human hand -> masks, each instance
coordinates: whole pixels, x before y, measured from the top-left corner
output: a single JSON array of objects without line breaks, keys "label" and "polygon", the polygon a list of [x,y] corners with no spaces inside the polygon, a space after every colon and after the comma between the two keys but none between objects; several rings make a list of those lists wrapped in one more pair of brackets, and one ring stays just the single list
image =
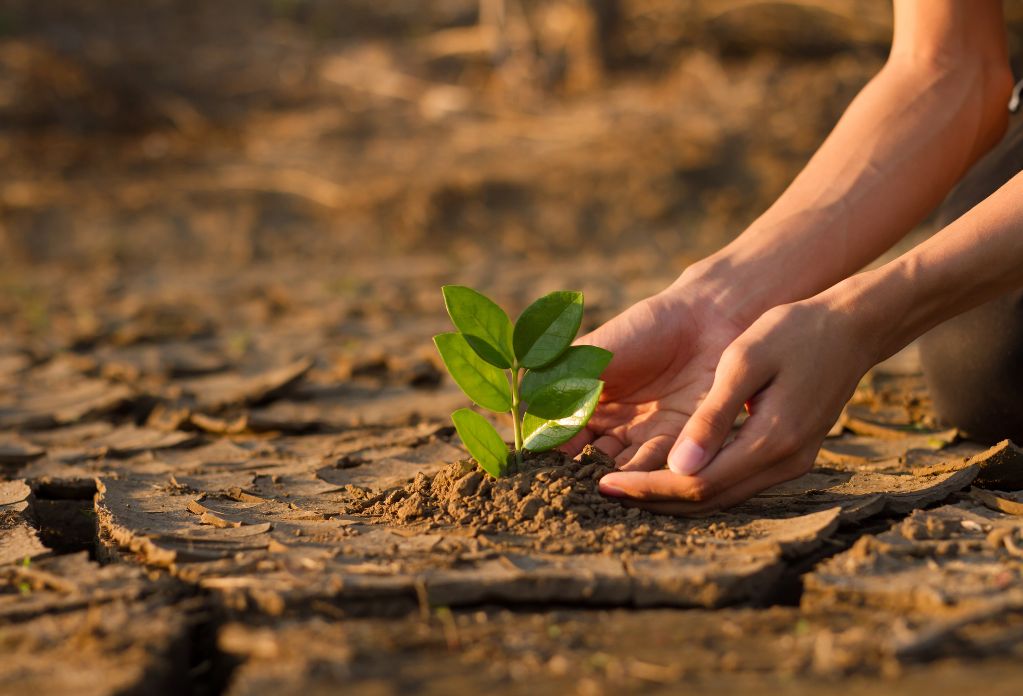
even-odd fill
[{"label": "human hand", "polygon": [[[812,467],[821,444],[864,373],[876,362],[877,354],[871,332],[833,292],[800,302],[778,306],[766,312],[723,351],[708,393],[684,423],[681,432],[668,457],[669,470],[613,472],[600,481],[600,491],[606,495],[626,498],[653,512],[682,515],[702,514],[735,505],[774,485],[801,476]],[[748,404],[750,415],[731,442],[725,443],[744,404]]]},{"label": "human hand", "polygon": [[574,456],[585,444],[592,443],[614,458],[619,468],[628,471],[643,471],[663,467],[679,433],[710,388],[721,353],[749,323],[716,305],[699,283],[681,280],[664,291],[638,303],[576,342],[604,347],[615,355],[604,374],[605,386],[599,406],[585,429],[562,449]]}]

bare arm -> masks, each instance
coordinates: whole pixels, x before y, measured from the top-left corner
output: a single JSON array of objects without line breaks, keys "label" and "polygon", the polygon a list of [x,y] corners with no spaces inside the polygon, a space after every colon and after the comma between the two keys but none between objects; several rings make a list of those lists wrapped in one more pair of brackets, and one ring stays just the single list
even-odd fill
[{"label": "bare arm", "polygon": [[[611,473],[601,481],[605,494],[630,497],[652,511],[675,514],[696,514],[733,505],[773,485],[805,473],[812,466],[823,439],[866,370],[939,323],[1023,284],[1023,174],[1019,174],[985,201],[921,245],[880,268],[855,275],[813,297],[770,309],[728,347],[721,359],[712,388],[683,429],[682,437],[697,443],[710,457],[681,475],[669,470]],[[752,413],[733,442],[722,447],[743,404],[752,402]]]},{"label": "bare arm", "polygon": [[[644,497],[656,483],[661,500],[687,499],[686,487],[696,487],[696,500],[734,501],[806,469],[829,426],[819,414],[837,415],[871,357],[840,311],[822,313],[806,300],[848,278],[900,239],[942,199],[970,165],[1003,136],[1007,123],[1006,106],[1011,88],[1000,0],[895,0],[895,30],[890,60],[858,96],[808,165],[776,202],[738,238],[716,254],[687,268],[670,288],[635,305],[580,340],[614,351],[601,404],[587,427],[566,449],[574,453],[589,441],[614,456],[622,472],[609,474],[601,485],[606,494]],[[734,404],[756,365],[768,371],[791,355],[800,355],[806,364],[798,366],[791,386],[757,397],[765,411],[751,418],[736,441],[714,458],[735,418]],[[798,401],[799,386],[812,383],[810,375],[837,384],[830,403]],[[791,432],[788,443],[779,437],[785,425],[801,419],[823,432]],[[753,361],[749,346],[769,345],[771,354]],[[760,463],[746,467],[736,453],[744,452]],[[832,355],[849,358],[832,373]],[[857,340],[857,354],[849,356],[846,347]],[[716,494],[727,487],[727,499]]]},{"label": "bare arm", "polygon": [[809,297],[857,271],[898,241],[945,196],[972,163],[1000,139],[1007,125],[1006,103],[1012,87],[1000,0],[982,0],[966,3],[953,0],[895,0],[895,30],[890,57],[881,71],[859,94],[823,145],[777,202],[725,249],[690,268],[679,282],[704,284],[722,308],[749,323],[771,306]]},{"label": "bare arm", "polygon": [[822,294],[838,309],[859,316],[877,342],[871,349],[877,361],[886,358],[938,324],[1015,288],[1023,286],[1023,174],[1018,174],[985,201],[925,242],[881,268],[854,276]]}]

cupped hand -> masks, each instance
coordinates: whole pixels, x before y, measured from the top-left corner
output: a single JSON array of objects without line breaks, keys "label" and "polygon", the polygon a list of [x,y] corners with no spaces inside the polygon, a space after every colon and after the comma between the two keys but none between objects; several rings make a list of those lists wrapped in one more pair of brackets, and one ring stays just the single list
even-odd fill
[{"label": "cupped hand", "polygon": [[[613,472],[599,482],[604,495],[626,498],[645,509],[660,513],[684,515],[703,514],[737,504],[770,487],[804,474],[812,467],[821,444],[865,372],[877,361],[870,331],[858,325],[855,313],[839,303],[817,298],[768,310],[722,352],[709,390],[688,418],[674,419],[671,426],[680,433],[668,457],[669,470]],[[733,439],[725,443],[744,404],[751,411]]]},{"label": "cupped hand", "polygon": [[677,284],[662,292],[638,303],[576,342],[604,347],[615,354],[602,377],[606,382],[601,401],[586,428],[562,449],[574,456],[585,444],[592,443],[614,458],[619,468],[626,471],[644,471],[663,467],[681,430],[711,387],[720,355],[746,326],[691,290]]}]

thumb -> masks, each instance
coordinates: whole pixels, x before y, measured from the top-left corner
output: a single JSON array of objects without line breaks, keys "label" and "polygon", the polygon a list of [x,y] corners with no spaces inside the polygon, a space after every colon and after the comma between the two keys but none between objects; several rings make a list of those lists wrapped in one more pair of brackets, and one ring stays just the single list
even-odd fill
[{"label": "thumb", "polygon": [[769,377],[764,370],[757,369],[744,357],[735,358],[725,354],[719,363],[711,389],[684,426],[668,456],[668,468],[679,475],[692,475],[704,468],[724,444],[741,409],[765,384]]}]

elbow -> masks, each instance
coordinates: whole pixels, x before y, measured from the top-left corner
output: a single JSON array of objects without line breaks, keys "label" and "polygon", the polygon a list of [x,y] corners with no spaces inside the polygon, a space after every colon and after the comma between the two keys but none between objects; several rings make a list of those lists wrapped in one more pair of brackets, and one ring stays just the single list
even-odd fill
[{"label": "elbow", "polygon": [[968,140],[962,144],[968,147],[967,168],[978,160],[1001,141],[1008,129],[1010,112],[1008,108],[1015,81],[1010,67],[1007,61],[1000,62],[982,62],[963,71],[967,77],[956,78],[966,83],[961,85],[961,89],[968,90],[969,97],[965,100],[964,109],[968,114],[962,122],[964,126],[962,133],[967,139],[972,132],[972,141]]},{"label": "elbow", "polygon": [[969,161],[975,161],[999,142],[1005,134],[1009,123],[1008,107],[1015,81],[1008,61],[997,57],[961,56],[950,61],[946,55],[937,60],[893,55],[886,66],[904,75],[912,75],[917,84],[926,84],[940,94],[946,103],[958,105],[957,133],[960,137],[973,139],[962,144],[969,149]]},{"label": "elbow", "polygon": [[981,94],[978,104],[981,124],[978,130],[978,146],[981,150],[981,154],[995,146],[1003,137],[1008,127],[1009,121],[1008,107],[1015,82],[1011,68],[1006,60],[983,66],[981,74],[980,87]]}]

